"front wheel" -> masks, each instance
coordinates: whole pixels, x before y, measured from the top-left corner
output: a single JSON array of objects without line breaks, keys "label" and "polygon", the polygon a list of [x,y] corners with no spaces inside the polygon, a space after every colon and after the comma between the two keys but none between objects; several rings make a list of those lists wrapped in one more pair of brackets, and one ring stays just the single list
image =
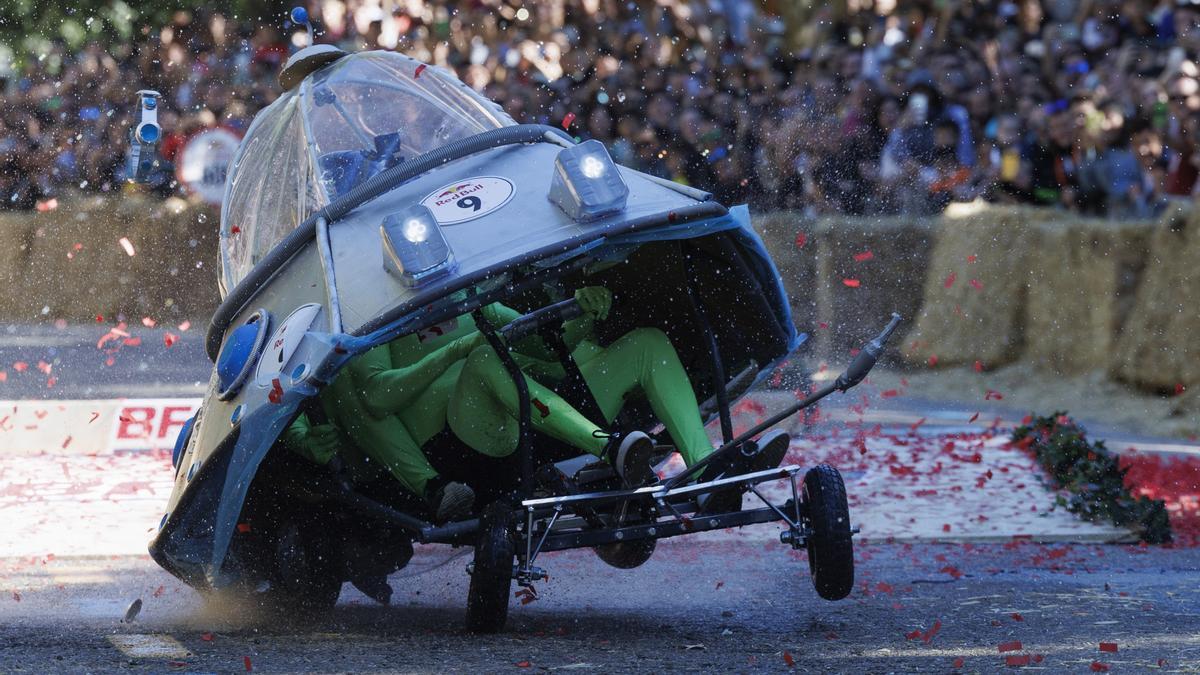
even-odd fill
[{"label": "front wheel", "polygon": [[469,587],[466,620],[467,630],[474,633],[495,633],[501,631],[506,623],[515,557],[515,545],[509,528],[510,510],[504,502],[498,501],[489,505],[482,514],[479,538],[476,543],[474,559]]},{"label": "front wheel", "polygon": [[839,600],[845,598],[852,589],[854,581],[854,565],[851,528],[849,518],[847,499],[843,479],[836,468],[823,464],[810,469],[804,477],[803,497],[811,532],[807,539],[807,552],[813,584],[819,596],[827,600]]}]

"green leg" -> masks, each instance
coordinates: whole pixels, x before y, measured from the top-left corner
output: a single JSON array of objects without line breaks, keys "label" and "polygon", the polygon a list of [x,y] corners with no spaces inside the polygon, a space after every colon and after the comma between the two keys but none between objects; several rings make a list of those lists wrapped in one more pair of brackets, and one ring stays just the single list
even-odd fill
[{"label": "green leg", "polygon": [[[516,450],[518,442],[518,404],[516,388],[510,375],[489,345],[474,350],[466,361],[450,404],[448,417],[451,428],[460,439],[478,452],[495,457],[507,456]],[[533,403],[531,421],[536,430],[591,454],[600,455],[607,441],[592,434],[600,429],[552,391],[530,378],[525,377]]]},{"label": "green leg", "polygon": [[686,464],[690,466],[707,456],[713,449],[700,417],[694,391],[675,350],[666,334],[656,328],[639,328],[629,332],[579,366],[580,370],[607,420],[612,421],[620,411],[626,397],[639,388],[643,391],[657,417],[662,421],[674,439]]}]

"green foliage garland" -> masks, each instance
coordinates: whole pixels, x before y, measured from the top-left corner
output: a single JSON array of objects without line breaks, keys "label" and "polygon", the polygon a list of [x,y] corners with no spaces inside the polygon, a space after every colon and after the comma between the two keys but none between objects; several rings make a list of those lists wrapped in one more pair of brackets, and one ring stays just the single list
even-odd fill
[{"label": "green foliage garland", "polygon": [[1058,498],[1059,505],[1089,521],[1107,520],[1118,526],[1134,527],[1142,541],[1155,544],[1169,543],[1172,539],[1168,515],[1163,501],[1133,496],[1124,485],[1125,469],[1120,468],[1118,457],[1107,450],[1103,441],[1092,442],[1087,439],[1085,429],[1062,411],[1049,416],[1035,418],[1030,424],[1017,427],[1012,434],[1013,443],[1032,452],[1061,488],[1070,494]]}]

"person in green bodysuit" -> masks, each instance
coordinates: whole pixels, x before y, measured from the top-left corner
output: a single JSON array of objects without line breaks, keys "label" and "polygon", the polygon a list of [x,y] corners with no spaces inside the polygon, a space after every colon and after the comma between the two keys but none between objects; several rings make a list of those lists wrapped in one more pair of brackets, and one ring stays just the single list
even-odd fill
[{"label": "person in green bodysuit", "polygon": [[[510,455],[518,447],[516,386],[497,355],[477,331],[469,315],[425,331],[405,336],[352,360],[321,397],[328,416],[367,456],[383,464],[406,488],[440,506],[449,491],[470,488],[441,480],[420,449],[448,424],[458,438],[479,453],[497,458]],[[587,287],[574,294],[586,314],[563,324],[563,337],[608,424],[618,415],[626,397],[640,390],[673,437],[686,464],[691,466],[712,452],[689,379],[671,343],[662,331],[649,328],[634,329],[607,347],[600,347],[591,336],[594,322],[608,317],[612,295],[602,287]],[[649,462],[654,447],[646,435],[637,431],[621,435],[609,434],[542,383],[560,380],[565,374],[555,355],[533,336],[510,347],[526,378],[535,409],[531,419],[535,429],[581,450],[611,461],[628,484],[643,484],[654,478]],[[776,432],[762,438],[751,454],[756,460],[747,469],[778,464],[787,448],[787,434]],[[494,326],[505,325],[520,313],[496,303],[484,308],[484,317]],[[713,478],[722,470],[715,466],[704,477]]]}]

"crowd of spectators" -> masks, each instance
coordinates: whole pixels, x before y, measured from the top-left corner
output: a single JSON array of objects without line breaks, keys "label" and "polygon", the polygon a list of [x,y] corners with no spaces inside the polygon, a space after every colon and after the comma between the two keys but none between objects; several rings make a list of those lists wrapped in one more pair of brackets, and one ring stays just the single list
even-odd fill
[{"label": "crowd of spectators", "polygon": [[[952,201],[984,200],[1038,204],[1114,217],[1151,217],[1172,198],[1194,194],[1200,163],[1200,0],[843,0],[827,3],[736,0],[323,0],[308,3],[319,28],[318,40],[351,49],[390,48],[455,71],[465,82],[498,102],[518,121],[565,125],[573,134],[606,142],[617,162],[712,191],[725,203],[749,202],[755,208],[864,215],[936,213]],[[217,123],[242,131],[258,109],[280,94],[275,75],[289,53],[305,43],[304,32],[278,16],[239,21],[218,12],[179,13],[169,25],[143,29],[139,39],[93,43],[73,50],[59,44],[0,73],[0,204],[27,209],[63,190],[119,191],[135,90],[149,87],[163,92],[164,157],[170,160],[188,133]],[[163,193],[182,189],[166,182]]]}]

